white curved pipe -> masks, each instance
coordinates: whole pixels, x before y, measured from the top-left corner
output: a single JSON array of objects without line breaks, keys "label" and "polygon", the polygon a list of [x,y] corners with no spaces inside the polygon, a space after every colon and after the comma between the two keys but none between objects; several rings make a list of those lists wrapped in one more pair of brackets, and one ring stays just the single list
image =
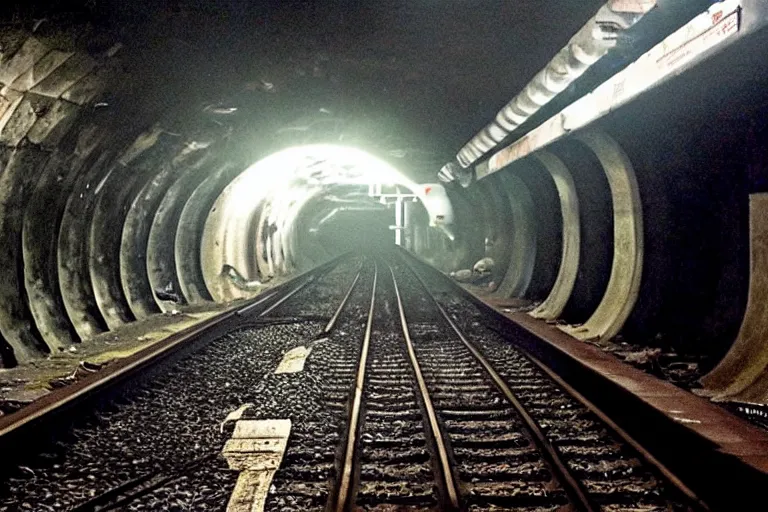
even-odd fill
[{"label": "white curved pipe", "polygon": [[657,0],[611,0],[601,7],[597,14],[586,23],[569,42],[497,115],[493,121],[471,139],[457,154],[456,159],[462,167],[467,168],[503,141],[510,133],[521,125],[575,81],[592,65],[599,60],[615,46],[619,34],[636,24],[642,17],[656,5]]}]

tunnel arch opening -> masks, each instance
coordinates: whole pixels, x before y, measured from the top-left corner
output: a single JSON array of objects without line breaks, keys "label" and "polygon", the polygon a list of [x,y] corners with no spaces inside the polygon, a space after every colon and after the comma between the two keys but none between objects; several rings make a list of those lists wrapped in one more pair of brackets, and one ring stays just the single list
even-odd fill
[{"label": "tunnel arch opening", "polygon": [[[339,232],[338,221],[343,218],[348,227],[358,222],[375,222],[380,240],[385,217],[389,217],[393,232],[398,230],[393,204],[401,196],[411,202],[426,204],[425,198],[431,190],[417,183],[385,160],[358,147],[333,144],[309,144],[282,149],[254,163],[230,182],[216,200],[206,220],[202,238],[200,259],[206,285],[215,301],[224,301],[250,296],[252,291],[239,286],[221,270],[234,268],[248,282],[261,282],[318,264],[349,245],[323,243],[322,237],[310,237],[313,232],[331,233],[327,228],[336,224],[336,234],[325,241],[338,241]],[[356,219],[350,219],[349,212],[365,212]],[[358,237],[358,241],[364,242],[367,237]]]}]

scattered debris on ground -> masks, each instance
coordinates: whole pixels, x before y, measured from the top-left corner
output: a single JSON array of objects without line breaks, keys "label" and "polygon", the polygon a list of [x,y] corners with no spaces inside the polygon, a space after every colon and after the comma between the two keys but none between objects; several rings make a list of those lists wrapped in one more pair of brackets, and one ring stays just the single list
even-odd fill
[{"label": "scattered debris on ground", "polygon": [[628,342],[620,335],[609,341],[602,340],[590,342],[604,351],[613,355],[622,361],[645,372],[670,382],[684,389],[690,391],[701,387],[699,380],[706,371],[701,369],[708,367],[708,362],[705,356],[693,354],[686,354],[671,347],[657,346],[650,346]]}]

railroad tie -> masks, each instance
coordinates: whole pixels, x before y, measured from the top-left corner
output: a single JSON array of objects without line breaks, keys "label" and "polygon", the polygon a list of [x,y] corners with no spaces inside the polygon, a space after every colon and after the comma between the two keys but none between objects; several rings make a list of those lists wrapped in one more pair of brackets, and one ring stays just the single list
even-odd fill
[{"label": "railroad tie", "polygon": [[278,420],[237,420],[232,437],[225,444],[222,453],[231,469],[241,471],[227,506],[227,512],[260,512],[264,510],[267,495],[274,475],[280,465],[285,452],[292,422],[288,419]]}]

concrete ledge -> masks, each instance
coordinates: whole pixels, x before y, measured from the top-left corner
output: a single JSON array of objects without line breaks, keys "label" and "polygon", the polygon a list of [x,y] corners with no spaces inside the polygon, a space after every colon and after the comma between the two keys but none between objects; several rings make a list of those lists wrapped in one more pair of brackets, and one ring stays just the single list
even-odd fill
[{"label": "concrete ledge", "polygon": [[64,350],[43,359],[38,359],[11,369],[0,369],[0,417],[2,410],[26,406],[33,401],[46,395],[54,389],[76,382],[80,378],[107,365],[111,362],[128,357],[165,340],[169,337],[203,322],[231,307],[231,304],[210,304],[210,308],[193,310],[172,315],[158,314],[144,320],[122,326],[115,330],[98,335],[86,343],[72,344]]}]

